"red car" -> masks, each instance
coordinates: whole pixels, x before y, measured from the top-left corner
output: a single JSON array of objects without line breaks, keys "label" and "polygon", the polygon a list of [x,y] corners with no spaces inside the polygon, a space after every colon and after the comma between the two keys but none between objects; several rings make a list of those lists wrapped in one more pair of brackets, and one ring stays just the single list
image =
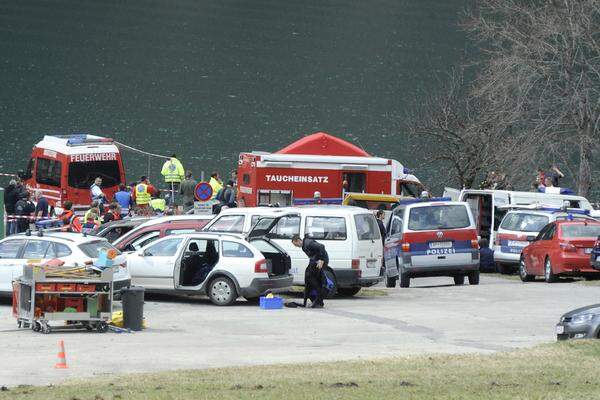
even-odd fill
[{"label": "red car", "polygon": [[537,276],[544,276],[546,282],[556,282],[560,276],[578,276],[591,277],[600,276],[600,272],[592,268],[590,260],[590,255],[595,242],[600,234],[600,222],[585,220],[559,220],[546,225],[531,244],[524,248],[521,255],[519,271],[521,280],[526,281],[532,281]]},{"label": "red car", "polygon": [[179,215],[177,216],[167,216],[151,219],[143,223],[117,239],[112,244],[123,252],[139,250],[140,248],[153,241],[168,235],[199,232],[215,215]]}]

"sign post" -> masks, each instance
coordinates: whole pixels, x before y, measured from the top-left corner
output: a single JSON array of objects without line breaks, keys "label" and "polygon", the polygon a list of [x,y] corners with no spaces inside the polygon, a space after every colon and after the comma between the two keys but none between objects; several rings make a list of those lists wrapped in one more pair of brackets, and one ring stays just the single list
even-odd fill
[{"label": "sign post", "polygon": [[212,214],[212,209],[216,201],[212,200],[213,192],[212,186],[207,182],[200,182],[196,185],[194,193],[197,200],[194,205],[194,214]]}]

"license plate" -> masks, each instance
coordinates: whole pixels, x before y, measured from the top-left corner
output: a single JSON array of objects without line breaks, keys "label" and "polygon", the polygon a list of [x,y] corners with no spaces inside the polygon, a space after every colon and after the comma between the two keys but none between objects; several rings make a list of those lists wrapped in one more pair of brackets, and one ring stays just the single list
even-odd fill
[{"label": "license plate", "polygon": [[431,242],[429,243],[429,247],[433,249],[446,248],[451,248],[452,246],[452,242],[450,241],[445,241],[441,242]]},{"label": "license plate", "polygon": [[556,333],[559,334],[563,334],[564,332],[564,326],[562,325],[557,325],[556,328]]},{"label": "license plate", "polygon": [[585,248],[585,254],[591,254],[591,253],[593,249],[591,248]]},{"label": "license plate", "polygon": [[508,246],[511,247],[525,247],[529,245],[529,242],[525,241],[519,241],[509,240],[508,242]]}]

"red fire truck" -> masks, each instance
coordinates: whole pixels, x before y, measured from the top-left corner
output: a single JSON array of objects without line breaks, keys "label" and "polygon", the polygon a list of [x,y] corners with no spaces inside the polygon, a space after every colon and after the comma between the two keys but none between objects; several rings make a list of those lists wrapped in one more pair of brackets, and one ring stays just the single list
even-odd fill
[{"label": "red fire truck", "polygon": [[75,134],[64,136],[44,136],[43,140],[36,144],[33,148],[31,158],[23,175],[23,179],[28,188],[40,190],[52,206],[60,207],[68,200],[74,203],[75,212],[88,207],[91,201],[90,188],[96,177],[102,178],[102,189],[109,200],[117,190],[120,183],[125,182],[125,175],[120,152],[113,139],[84,134]]},{"label": "red fire truck", "polygon": [[374,157],[349,142],[322,132],[318,132],[303,138],[274,153],[256,152],[240,154],[238,164],[238,201],[241,206],[253,206],[273,204],[286,205],[296,205],[314,203],[314,193],[319,191],[323,204],[341,204],[344,192],[351,192],[418,196],[423,189],[423,184],[396,160]]}]

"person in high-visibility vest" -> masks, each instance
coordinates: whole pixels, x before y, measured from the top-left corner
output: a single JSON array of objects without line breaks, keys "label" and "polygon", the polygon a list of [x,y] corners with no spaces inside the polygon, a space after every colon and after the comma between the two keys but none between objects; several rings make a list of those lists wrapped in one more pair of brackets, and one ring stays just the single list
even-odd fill
[{"label": "person in high-visibility vest", "polygon": [[213,172],[210,179],[209,184],[212,188],[212,190],[213,190],[211,199],[214,199],[217,195],[223,188],[223,184],[221,180],[220,180],[217,172]]},{"label": "person in high-visibility vest", "polygon": [[173,154],[169,160],[164,163],[161,172],[165,180],[165,182],[168,186],[171,192],[170,205],[174,204],[175,198],[175,192],[179,190],[179,186],[181,182],[184,178],[185,172],[181,162],[177,159],[176,154]]},{"label": "person in high-visibility vest", "polygon": [[132,196],[138,208],[147,208],[153,196],[156,196],[157,192],[155,188],[151,185],[149,180],[146,176],[142,176],[139,183],[136,184],[133,192]]}]

